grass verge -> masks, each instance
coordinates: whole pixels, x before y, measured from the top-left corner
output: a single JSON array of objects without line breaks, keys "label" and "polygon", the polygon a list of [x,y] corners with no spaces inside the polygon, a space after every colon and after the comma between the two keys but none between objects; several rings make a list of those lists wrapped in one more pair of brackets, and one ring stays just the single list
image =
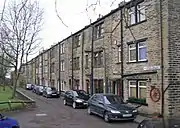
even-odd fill
[{"label": "grass verge", "polygon": [[3,87],[0,86],[0,102],[6,102],[6,101],[10,103],[0,104],[0,112],[3,111],[8,111],[20,109],[24,107],[24,104],[20,103],[11,103],[11,101],[20,101],[20,100],[16,98],[12,99],[11,100],[12,94],[12,89],[8,87],[5,88],[5,91],[3,91]]}]

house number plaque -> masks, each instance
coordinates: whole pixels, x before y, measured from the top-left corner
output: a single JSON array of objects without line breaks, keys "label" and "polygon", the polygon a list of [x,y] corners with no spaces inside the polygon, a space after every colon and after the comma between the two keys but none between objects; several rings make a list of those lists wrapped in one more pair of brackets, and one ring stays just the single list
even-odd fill
[{"label": "house number plaque", "polygon": [[158,88],[155,88],[151,89],[150,94],[150,98],[151,96],[152,101],[157,102],[160,100],[160,90]]}]

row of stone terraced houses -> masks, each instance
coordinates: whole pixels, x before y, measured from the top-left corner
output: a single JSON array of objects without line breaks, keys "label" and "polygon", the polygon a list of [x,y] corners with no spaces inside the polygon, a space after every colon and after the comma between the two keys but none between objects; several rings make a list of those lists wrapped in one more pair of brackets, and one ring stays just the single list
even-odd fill
[{"label": "row of stone terraced houses", "polygon": [[[180,0],[133,0],[123,5],[120,4],[118,8],[106,15],[75,33],[46,50],[30,61],[28,63],[24,76],[27,76],[29,82],[36,84],[54,86],[58,89],[63,90],[74,89],[83,89],[90,93],[91,77],[91,70],[93,67],[93,83],[95,92],[108,92],[120,95],[126,100],[143,104],[140,110],[147,113],[165,113],[165,115],[179,114],[180,108],[180,28]],[[162,90],[166,90],[164,94]]]}]

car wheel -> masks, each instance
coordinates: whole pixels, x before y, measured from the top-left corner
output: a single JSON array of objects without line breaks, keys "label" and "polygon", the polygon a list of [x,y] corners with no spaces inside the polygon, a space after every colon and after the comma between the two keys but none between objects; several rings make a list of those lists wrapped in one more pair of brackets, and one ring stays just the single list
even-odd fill
[{"label": "car wheel", "polygon": [[110,122],[108,113],[106,111],[104,114],[104,121],[106,122]]},{"label": "car wheel", "polygon": [[73,102],[73,108],[76,109],[77,107],[76,106],[76,102]]},{"label": "car wheel", "polygon": [[92,112],[90,106],[88,108],[88,114],[91,115],[92,115]]},{"label": "car wheel", "polygon": [[64,105],[67,105],[67,103],[65,99],[63,101]]}]

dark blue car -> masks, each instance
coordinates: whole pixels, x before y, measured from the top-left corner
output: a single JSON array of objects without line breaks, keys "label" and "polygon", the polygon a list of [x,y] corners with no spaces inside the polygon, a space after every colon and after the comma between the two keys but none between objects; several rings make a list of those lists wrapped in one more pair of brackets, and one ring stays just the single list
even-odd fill
[{"label": "dark blue car", "polygon": [[13,119],[9,117],[6,117],[1,114],[0,115],[0,128],[20,128],[20,127],[17,120]]}]

